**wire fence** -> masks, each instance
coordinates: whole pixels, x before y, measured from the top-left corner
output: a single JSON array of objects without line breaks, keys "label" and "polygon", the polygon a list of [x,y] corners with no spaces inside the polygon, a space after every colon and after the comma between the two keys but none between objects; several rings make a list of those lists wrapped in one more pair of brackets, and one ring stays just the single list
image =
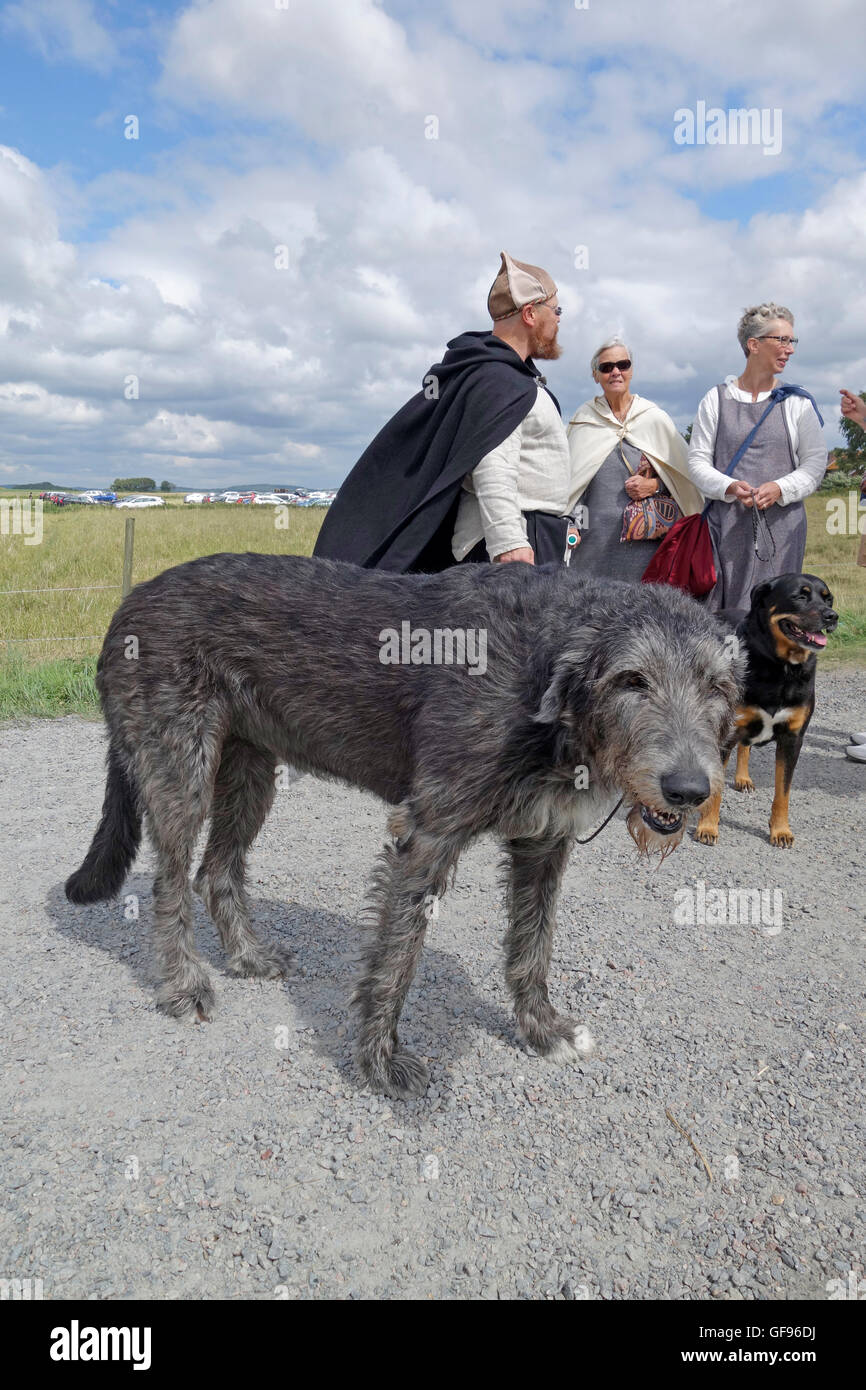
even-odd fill
[{"label": "wire fence", "polygon": [[[132,588],[132,575],[135,519],[127,516],[125,525],[122,580],[120,584],[76,586],[62,586],[0,590],[0,597],[23,595],[114,591],[126,596]],[[7,653],[14,646],[43,643],[67,643],[101,641],[105,636],[101,634],[76,634],[65,636],[19,637],[0,636],[0,642]]]},{"label": "wire fence", "polygon": [[[91,585],[87,586],[65,586],[38,588],[0,590],[0,597],[29,594],[73,593],[95,591],[122,591],[122,585]],[[77,634],[65,636],[22,637],[14,638],[0,636],[0,641],[8,652],[9,646],[42,643],[64,643],[100,640],[104,639],[104,633],[100,634]]]},{"label": "wire fence", "polygon": [[[124,561],[123,580],[121,584],[77,586],[65,586],[0,590],[0,597],[39,594],[98,592],[116,591],[125,596],[131,589],[131,581],[134,540],[134,518],[127,518],[124,546]],[[102,641],[105,633],[95,634],[75,634],[64,636],[11,638],[0,635],[0,644],[4,644],[7,650],[12,645],[25,645],[33,643],[67,643],[91,641]],[[864,568],[856,562],[828,561],[823,563],[825,568],[834,570]]]}]

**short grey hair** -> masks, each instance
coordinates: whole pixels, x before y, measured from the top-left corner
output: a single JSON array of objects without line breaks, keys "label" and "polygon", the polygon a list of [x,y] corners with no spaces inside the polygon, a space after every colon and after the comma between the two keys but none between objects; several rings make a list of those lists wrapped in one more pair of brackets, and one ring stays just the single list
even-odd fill
[{"label": "short grey hair", "polygon": [[614,337],[601,345],[594,354],[591,360],[591,371],[593,375],[597,372],[601,354],[607,350],[614,347],[622,347],[625,351],[629,359],[633,362],[633,356],[631,350],[620,337]]},{"label": "short grey hair", "polygon": [[794,319],[790,309],[772,302],[766,302],[760,305],[749,308],[744,311],[738,326],[738,340],[745,355],[749,356],[747,344],[749,338],[763,338],[767,328],[773,320],[783,319],[793,326]]}]

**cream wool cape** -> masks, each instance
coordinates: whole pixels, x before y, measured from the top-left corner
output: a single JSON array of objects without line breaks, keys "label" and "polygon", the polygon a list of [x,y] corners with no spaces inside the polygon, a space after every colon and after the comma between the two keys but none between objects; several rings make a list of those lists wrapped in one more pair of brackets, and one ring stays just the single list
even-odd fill
[{"label": "cream wool cape", "polygon": [[625,421],[621,422],[615,417],[603,394],[582,405],[570,420],[567,430],[571,461],[571,488],[569,511],[574,507],[616,444],[624,440],[645,454],[676,501],[683,515],[690,515],[703,509],[704,498],[688,477],[688,446],[668,415],[651,401],[635,395]]}]

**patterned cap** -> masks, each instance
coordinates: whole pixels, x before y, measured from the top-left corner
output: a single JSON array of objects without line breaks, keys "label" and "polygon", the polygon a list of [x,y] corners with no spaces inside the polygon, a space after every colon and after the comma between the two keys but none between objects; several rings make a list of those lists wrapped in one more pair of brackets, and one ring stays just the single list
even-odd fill
[{"label": "patterned cap", "polygon": [[528,304],[538,303],[551,297],[557,293],[557,286],[549,275],[539,267],[514,260],[507,252],[501,251],[501,267],[494,281],[488,296],[488,310],[494,322],[506,318]]}]

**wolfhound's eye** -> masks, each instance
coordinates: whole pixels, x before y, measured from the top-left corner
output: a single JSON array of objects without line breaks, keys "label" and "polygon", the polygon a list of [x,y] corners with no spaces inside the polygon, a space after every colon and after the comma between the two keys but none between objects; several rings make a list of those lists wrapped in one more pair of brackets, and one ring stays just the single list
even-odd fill
[{"label": "wolfhound's eye", "polygon": [[638,672],[626,672],[620,676],[617,684],[621,689],[636,690],[649,690],[649,684],[642,674]]}]

